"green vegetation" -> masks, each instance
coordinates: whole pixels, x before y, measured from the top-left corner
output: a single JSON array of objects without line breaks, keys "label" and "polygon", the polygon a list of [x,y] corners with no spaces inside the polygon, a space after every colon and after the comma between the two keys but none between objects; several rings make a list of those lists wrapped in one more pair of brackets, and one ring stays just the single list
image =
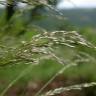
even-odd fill
[{"label": "green vegetation", "polygon": [[[95,76],[96,68],[96,48],[95,46],[96,42],[95,33],[96,35],[96,30],[94,27],[96,26],[95,19],[94,19],[96,14],[94,12],[96,9],[92,10],[67,10],[63,12],[64,16],[59,14],[57,11],[45,6],[39,6],[35,11],[30,9],[22,10],[23,11],[18,10],[9,21],[6,21],[6,14],[5,10],[1,11],[2,15],[0,15],[0,49],[0,96],[38,96],[42,93],[46,91],[58,88],[63,87],[62,90],[59,90],[59,93],[69,88],[69,90],[73,89],[78,89],[83,88],[81,93],[77,96],[96,96],[95,92],[96,80],[96,74]],[[58,91],[54,92],[52,91],[54,94],[58,94]],[[74,85],[70,89],[69,85]],[[80,85],[76,86],[73,84],[78,84]],[[74,93],[72,96],[76,96]],[[69,20],[64,20],[67,18]],[[89,87],[90,88],[85,88],[85,87]],[[49,96],[51,95],[47,95],[45,96]],[[59,85],[60,82],[60,87]]]}]

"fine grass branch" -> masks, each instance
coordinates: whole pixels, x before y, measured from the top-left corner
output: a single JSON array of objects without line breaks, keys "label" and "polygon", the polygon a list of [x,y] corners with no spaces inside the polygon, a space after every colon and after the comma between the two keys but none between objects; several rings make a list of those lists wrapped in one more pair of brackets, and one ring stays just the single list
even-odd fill
[{"label": "fine grass branch", "polygon": [[96,82],[91,82],[89,83],[84,83],[73,85],[70,86],[57,88],[53,90],[50,90],[44,94],[40,95],[41,96],[52,96],[59,95],[64,92],[74,90],[83,90],[81,89],[86,88],[96,86]]},{"label": "fine grass branch", "polygon": [[[59,31],[55,31],[53,32],[46,32],[33,36],[31,40],[27,42],[28,41],[22,41],[23,44],[22,44],[16,48],[11,48],[6,46],[0,45],[0,49],[1,53],[0,60],[1,61],[0,66],[11,65],[11,63],[14,64],[21,62],[25,62],[25,64],[30,62],[31,63],[38,63],[38,61],[43,59],[45,59],[43,58],[48,59],[52,57],[55,57],[56,60],[58,58],[58,54],[56,54],[55,49],[55,48],[59,47],[57,48],[61,47],[59,46],[66,47],[66,46],[71,49],[68,50],[78,50],[78,46],[81,46],[85,48],[93,49],[95,52],[95,46],[91,43],[84,39],[81,35],[76,32],[72,31],[73,32]],[[77,57],[78,57],[80,58],[77,58],[81,60],[77,60],[77,62],[81,61],[85,61],[84,60],[85,59],[86,62],[88,58],[90,60],[91,59],[95,60],[94,57],[90,56],[90,54],[85,52],[81,50],[79,50],[77,54],[76,52]],[[82,56],[85,58],[83,60]],[[62,56],[63,60],[65,59]],[[69,60],[65,60],[65,62],[67,61]]]}]

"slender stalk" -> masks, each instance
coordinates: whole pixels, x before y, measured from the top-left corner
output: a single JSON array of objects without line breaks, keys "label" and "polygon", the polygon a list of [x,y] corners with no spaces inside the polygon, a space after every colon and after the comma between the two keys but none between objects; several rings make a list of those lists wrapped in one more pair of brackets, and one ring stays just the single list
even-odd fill
[{"label": "slender stalk", "polygon": [[26,75],[26,73],[30,71],[31,68],[32,70],[33,65],[32,64],[30,65],[22,71],[21,72],[15,79],[11,81],[5,89],[1,92],[0,96],[4,96],[10,87],[11,87],[21,78],[25,75]]},{"label": "slender stalk", "polygon": [[64,71],[73,66],[77,64],[69,64],[65,66],[62,67],[64,68],[59,69],[59,71],[53,76],[51,77],[53,78],[49,79],[47,83],[35,94],[35,96],[39,96],[44,89],[53,81],[56,77],[64,72]]}]

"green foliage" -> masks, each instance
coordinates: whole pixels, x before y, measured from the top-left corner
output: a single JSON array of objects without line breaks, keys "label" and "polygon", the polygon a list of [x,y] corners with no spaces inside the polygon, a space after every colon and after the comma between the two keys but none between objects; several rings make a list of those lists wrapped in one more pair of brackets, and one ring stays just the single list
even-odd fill
[{"label": "green foliage", "polygon": [[[6,82],[0,89],[0,96],[4,96],[9,89],[18,81],[20,82],[18,83],[25,83],[30,80],[38,80],[38,79],[47,81],[50,77],[51,78],[44,86],[36,95],[39,96],[42,92],[57,76],[62,74],[63,75],[67,77],[76,77],[80,76],[81,77],[85,77],[90,80],[91,83],[87,83],[83,84],[75,86],[75,85],[67,87],[63,87],[60,91],[57,87],[57,91],[53,90],[53,93],[57,92],[58,94],[58,89],[60,93],[63,89],[63,91],[69,88],[71,91],[72,87],[73,89],[77,89],[82,87],[86,87],[86,84],[87,84],[87,87],[94,86],[95,86],[96,76],[95,77],[96,62],[95,57],[96,59],[96,54],[95,37],[93,35],[96,33],[90,33],[94,30],[87,28],[80,30],[80,33],[76,31],[72,31],[76,28],[74,28],[68,24],[67,23],[62,26],[61,24],[59,27],[61,29],[54,31],[48,31],[43,28],[38,26],[31,22],[31,19],[27,20],[25,14],[24,16],[24,12],[30,10],[26,8],[26,10],[20,11],[21,12],[17,11],[16,12],[9,22],[5,22],[5,15],[2,15],[2,19],[0,19],[0,77]],[[33,2],[29,0],[30,5]],[[34,2],[38,5],[35,1]],[[40,16],[40,17],[44,18],[41,16]],[[94,81],[94,82],[91,81],[95,80]],[[91,78],[90,76],[91,73]]]}]

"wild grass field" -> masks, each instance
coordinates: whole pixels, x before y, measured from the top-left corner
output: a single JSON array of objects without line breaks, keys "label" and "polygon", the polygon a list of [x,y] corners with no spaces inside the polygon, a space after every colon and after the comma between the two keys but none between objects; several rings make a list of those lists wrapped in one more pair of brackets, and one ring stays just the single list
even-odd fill
[{"label": "wild grass field", "polygon": [[[96,29],[91,27],[81,28],[76,27],[69,30],[54,30],[50,31],[45,29],[40,26],[38,26],[33,23],[26,22],[26,18],[23,17],[17,12],[10,21],[11,22],[6,22],[5,15],[3,12],[1,16],[0,14],[0,96],[92,96],[96,96],[96,74],[95,76],[96,69],[96,39],[95,37],[96,33]],[[67,29],[69,28],[68,26],[64,26],[64,27],[68,27]],[[49,93],[45,93],[48,92],[49,90]]]}]

